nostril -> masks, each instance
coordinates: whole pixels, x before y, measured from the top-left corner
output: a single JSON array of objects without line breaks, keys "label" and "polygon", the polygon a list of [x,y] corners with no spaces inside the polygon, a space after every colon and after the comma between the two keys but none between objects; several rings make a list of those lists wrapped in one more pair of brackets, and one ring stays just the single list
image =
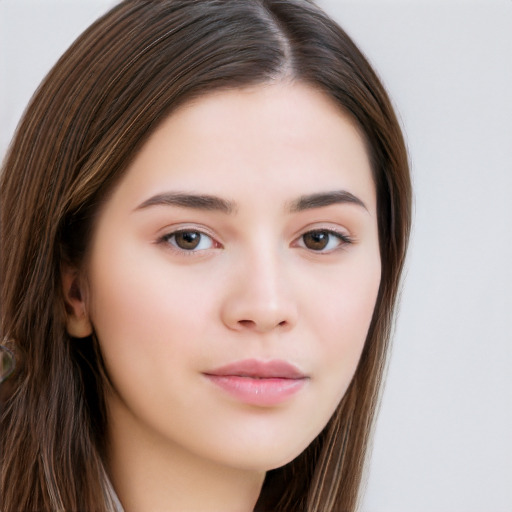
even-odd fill
[{"label": "nostril", "polygon": [[239,324],[244,327],[254,327],[255,323],[254,321],[250,320],[239,320]]},{"label": "nostril", "polygon": [[[251,320],[238,320],[238,325],[246,329],[258,329],[258,328],[261,324],[255,321]],[[286,327],[289,323],[285,320],[284,320],[277,323],[273,323],[272,326],[268,325],[266,326],[262,326],[266,329],[274,327]]]}]

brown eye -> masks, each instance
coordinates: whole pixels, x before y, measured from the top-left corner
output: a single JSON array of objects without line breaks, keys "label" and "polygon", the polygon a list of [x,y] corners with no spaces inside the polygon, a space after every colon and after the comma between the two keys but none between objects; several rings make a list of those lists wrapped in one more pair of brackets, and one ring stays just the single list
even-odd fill
[{"label": "brown eye", "polygon": [[201,239],[201,234],[197,232],[189,231],[184,231],[175,234],[174,236],[176,244],[179,248],[186,250],[192,250],[197,248]]},{"label": "brown eye", "polygon": [[319,252],[328,252],[337,248],[345,244],[351,243],[351,239],[347,236],[330,230],[312,230],[302,235],[299,244],[301,246],[312,251]]},{"label": "brown eye", "polygon": [[183,251],[198,251],[213,248],[214,243],[211,237],[201,232],[192,230],[185,230],[172,233],[164,237],[164,240],[171,245],[176,248]]},{"label": "brown eye", "polygon": [[319,251],[324,250],[327,246],[330,240],[330,233],[326,231],[312,231],[303,235],[303,239],[305,247],[312,250]]}]

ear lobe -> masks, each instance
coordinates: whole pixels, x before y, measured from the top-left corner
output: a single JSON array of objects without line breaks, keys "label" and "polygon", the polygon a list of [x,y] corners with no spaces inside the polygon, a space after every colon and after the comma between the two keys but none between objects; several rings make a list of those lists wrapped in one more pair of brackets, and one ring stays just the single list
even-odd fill
[{"label": "ear lobe", "polygon": [[62,272],[62,281],[65,303],[67,319],[66,326],[68,334],[72,337],[77,338],[84,338],[90,336],[93,330],[87,310],[84,291],[79,274],[75,269],[65,268]]}]

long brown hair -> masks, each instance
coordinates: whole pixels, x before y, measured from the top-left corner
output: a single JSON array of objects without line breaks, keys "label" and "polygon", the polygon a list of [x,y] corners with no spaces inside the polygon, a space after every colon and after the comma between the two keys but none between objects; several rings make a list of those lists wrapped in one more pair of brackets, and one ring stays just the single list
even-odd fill
[{"label": "long brown hair", "polygon": [[18,128],[7,155],[0,180],[1,208],[1,337],[8,341],[17,359],[17,369],[2,392],[0,449],[1,459],[1,512],[54,510],[104,512],[113,509],[104,466],[106,417],[104,403],[101,353],[95,338],[76,343],[66,334],[66,314],[61,282],[61,267],[67,263],[79,267],[90,238],[91,227],[99,208],[138,150],[157,125],[181,103],[221,88],[237,88],[286,78],[310,84],[335,100],[357,123],[366,141],[376,185],[382,276],[377,302],[363,353],[351,385],[325,429],[297,459],[267,475],[256,509],[272,511],[347,512],[355,510],[368,440],[375,411],[410,225],[411,193],[407,157],[402,134],[387,95],[370,65],[345,32],[315,5],[306,0],[125,0],[87,29],[57,63],[36,92]]}]

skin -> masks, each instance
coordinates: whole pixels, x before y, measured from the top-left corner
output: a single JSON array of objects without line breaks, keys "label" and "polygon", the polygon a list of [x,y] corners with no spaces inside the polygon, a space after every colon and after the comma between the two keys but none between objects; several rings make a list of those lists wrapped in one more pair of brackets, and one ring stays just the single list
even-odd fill
[{"label": "skin", "polygon": [[[75,335],[97,334],[113,388],[107,391],[109,422],[109,467],[114,486],[127,512],[151,511],[248,511],[254,508],[266,471],[283,465],[299,455],[325,426],[345,392],[356,369],[370,323],[379,287],[381,268],[378,241],[375,189],[363,140],[353,122],[326,95],[300,83],[280,82],[251,88],[211,93],[179,108],[149,138],[100,212],[83,274],[68,271],[63,278],[70,307],[68,330]],[[306,376],[301,390],[275,405],[265,406],[244,403],[210,382],[204,374],[225,364],[246,359],[288,361]],[[231,212],[170,204],[145,204],[152,197],[174,192],[215,196],[230,202]],[[364,205],[344,201],[322,206],[297,208],[300,197],[341,190],[350,193]],[[201,240],[196,250],[183,250],[173,232],[186,229]],[[327,246],[319,250],[305,234],[320,229]],[[345,241],[334,234],[324,233],[327,229],[341,234]]]}]

